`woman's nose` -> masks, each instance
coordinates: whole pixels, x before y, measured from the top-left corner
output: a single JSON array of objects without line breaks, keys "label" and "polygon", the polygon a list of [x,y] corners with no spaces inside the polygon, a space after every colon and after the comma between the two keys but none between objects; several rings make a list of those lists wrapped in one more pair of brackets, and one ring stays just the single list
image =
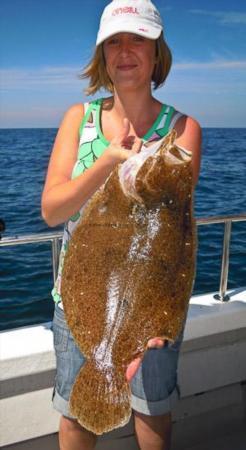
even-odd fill
[{"label": "woman's nose", "polygon": [[129,42],[126,40],[122,40],[120,43],[120,50],[123,54],[127,54],[129,52],[130,48]]}]

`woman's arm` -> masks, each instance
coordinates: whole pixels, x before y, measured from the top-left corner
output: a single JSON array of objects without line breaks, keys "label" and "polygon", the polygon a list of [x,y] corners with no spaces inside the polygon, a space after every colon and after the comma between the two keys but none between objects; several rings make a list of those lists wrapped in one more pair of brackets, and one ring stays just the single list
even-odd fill
[{"label": "woman's arm", "polygon": [[66,221],[70,217],[78,211],[81,207],[104,182],[116,165],[118,163],[128,158],[134,153],[138,152],[141,146],[140,139],[131,140],[129,147],[128,143],[130,126],[127,120],[123,121],[122,133],[112,141],[101,157],[100,156],[93,166],[71,181],[71,176],[72,170],[77,159],[77,155],[79,142],[79,129],[84,113],[84,107],[78,104],[71,107],[65,115],[60,127],[55,141],[50,160],[41,202],[42,216],[49,226],[55,226]]},{"label": "woman's arm", "polygon": [[182,116],[177,122],[174,127],[177,132],[177,138],[175,141],[176,144],[192,152],[192,157],[193,175],[194,187],[197,182],[199,177],[201,157],[201,151],[202,135],[201,128],[198,122],[194,119],[190,117],[186,116]]}]

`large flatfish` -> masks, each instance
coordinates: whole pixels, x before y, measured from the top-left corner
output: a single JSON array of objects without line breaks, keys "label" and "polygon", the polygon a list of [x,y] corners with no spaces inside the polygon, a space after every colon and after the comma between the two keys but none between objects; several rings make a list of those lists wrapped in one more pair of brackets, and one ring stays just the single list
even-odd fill
[{"label": "large flatfish", "polygon": [[187,312],[188,302],[191,294],[195,268],[196,236],[195,223],[192,214],[192,180],[191,153],[175,145],[176,132],[172,130],[162,141],[143,149],[113,170],[103,187],[95,193],[85,207],[81,220],[72,236],[64,263],[61,292],[67,321],[75,340],[86,360],[75,381],[70,398],[70,411],[82,426],[99,435],[126,424],[131,416],[130,386],[125,377],[126,368],[135,357],[145,353],[148,339],[158,336],[174,341],[180,331]]}]

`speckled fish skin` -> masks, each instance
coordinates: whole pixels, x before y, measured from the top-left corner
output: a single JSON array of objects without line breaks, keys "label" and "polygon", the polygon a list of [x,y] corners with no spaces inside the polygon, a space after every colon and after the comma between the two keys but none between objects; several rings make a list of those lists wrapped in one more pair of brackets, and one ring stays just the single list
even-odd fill
[{"label": "speckled fish skin", "polygon": [[[77,344],[87,360],[77,376],[70,398],[70,411],[82,426],[98,435],[128,423],[131,414],[130,388],[125,376],[127,366],[136,356],[144,353],[149,339],[159,335],[174,341],[180,331],[186,315],[194,278],[196,247],[196,231],[192,205],[192,178],[191,153],[174,146],[176,132],[172,131],[164,139],[159,149],[145,160],[137,172],[134,187],[127,190],[127,180],[123,191],[119,178],[125,166],[121,165],[116,168],[107,180],[103,188],[96,192],[86,206],[81,221],[73,234],[65,260],[64,265],[61,291],[66,319]],[[129,168],[134,161],[134,157],[127,161]]]}]

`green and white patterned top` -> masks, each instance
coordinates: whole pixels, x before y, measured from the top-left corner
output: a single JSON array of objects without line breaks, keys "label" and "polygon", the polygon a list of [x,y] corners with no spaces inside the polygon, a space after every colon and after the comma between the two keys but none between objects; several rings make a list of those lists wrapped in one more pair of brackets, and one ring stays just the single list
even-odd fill
[{"label": "green and white patterned top", "polygon": [[[85,104],[85,114],[79,130],[79,143],[77,159],[72,172],[72,180],[80,175],[91,166],[110,144],[103,135],[100,124],[101,110],[103,98]],[[142,139],[145,142],[157,141],[166,135],[173,127],[176,122],[183,114],[175,110],[172,106],[166,105],[162,105],[160,113],[150,129]],[[59,262],[58,276],[55,283],[52,293],[54,301],[62,307],[61,290],[61,281],[64,258],[73,232],[80,220],[83,211],[84,205],[75,215],[71,216],[65,224]]]}]

